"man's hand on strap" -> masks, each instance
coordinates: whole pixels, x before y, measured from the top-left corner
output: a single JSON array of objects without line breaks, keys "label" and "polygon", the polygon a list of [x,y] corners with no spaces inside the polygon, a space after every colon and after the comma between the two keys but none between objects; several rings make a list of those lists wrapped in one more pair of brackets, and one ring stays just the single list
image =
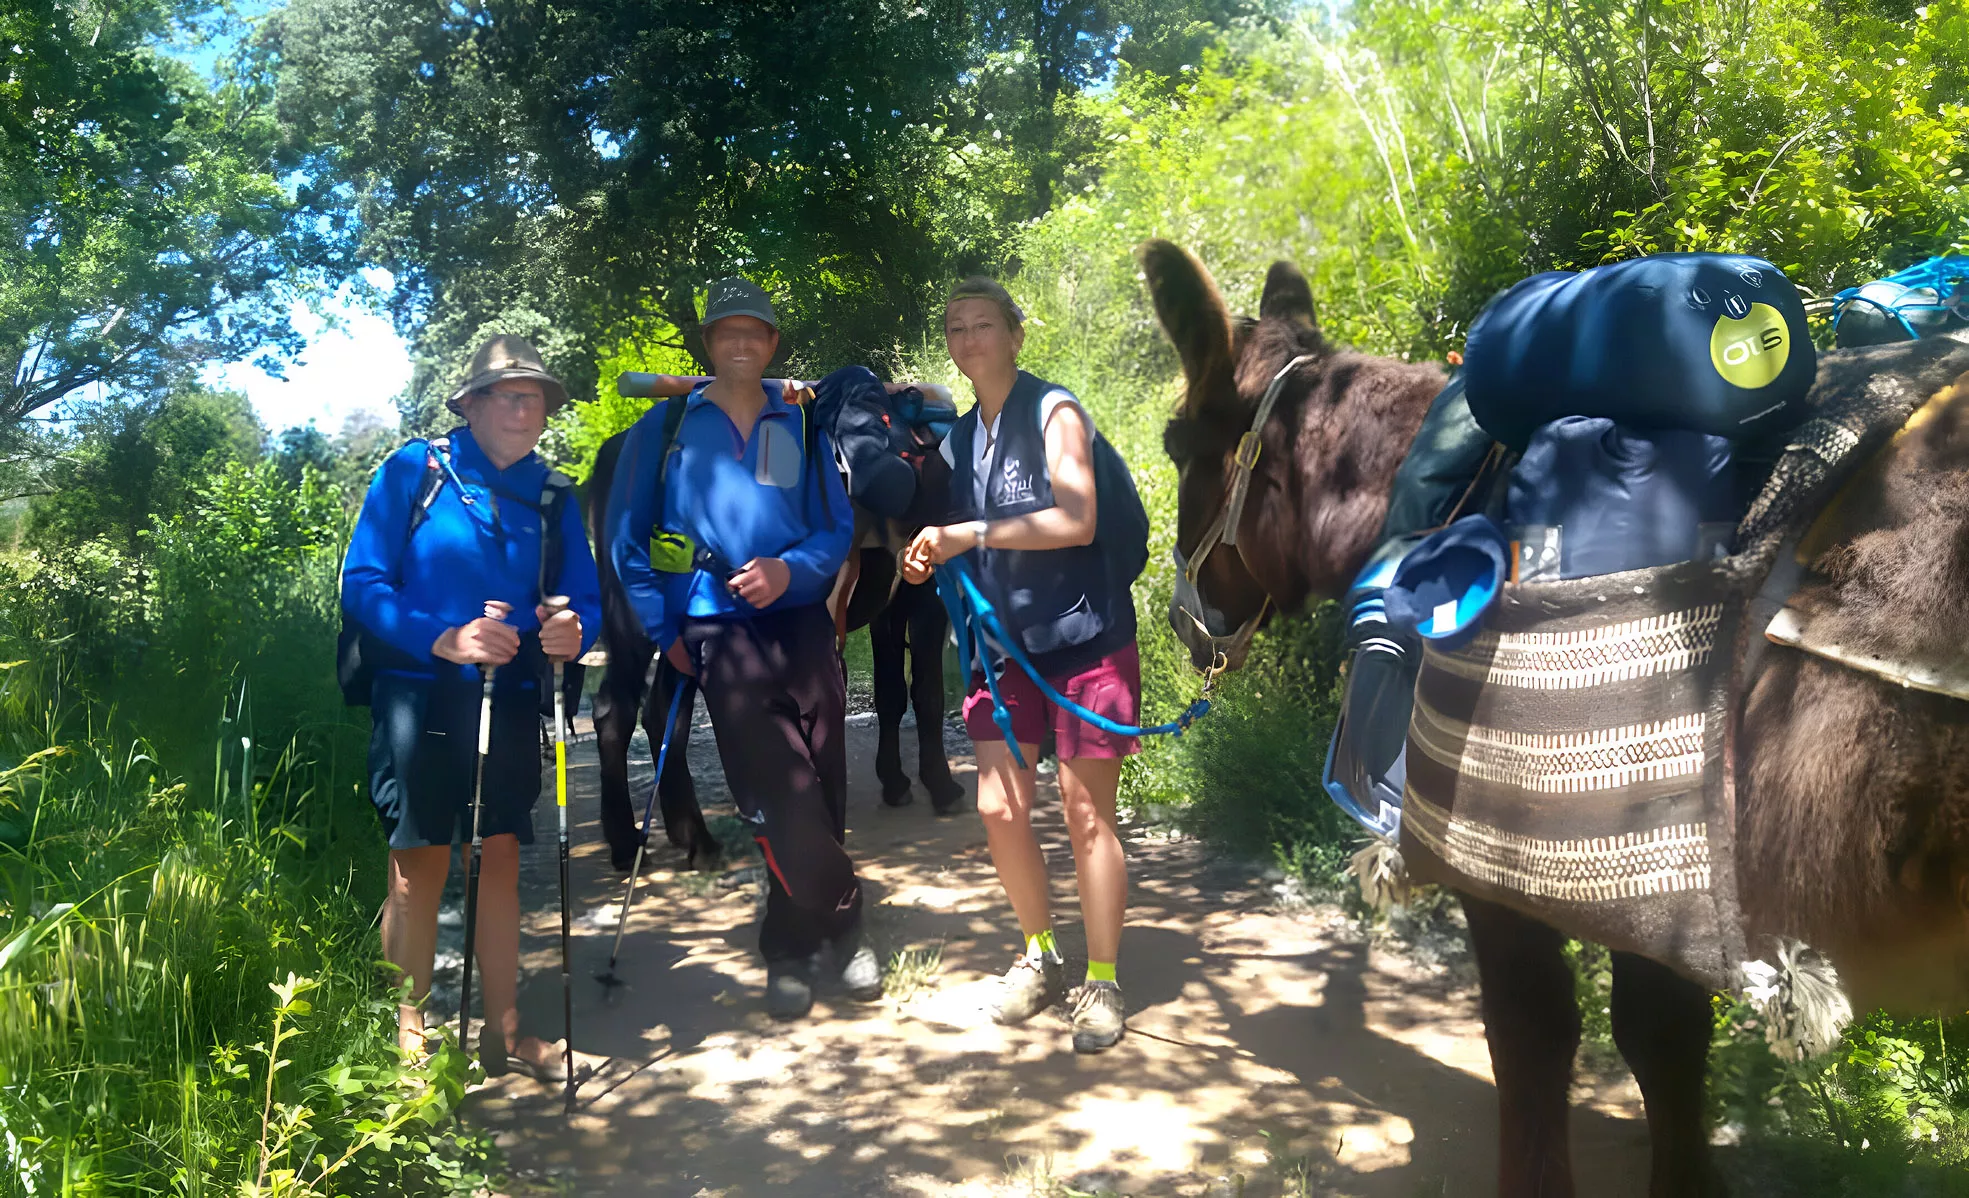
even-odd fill
[{"label": "man's hand on strap", "polygon": [[779,599],[790,586],[790,568],[779,558],[765,557],[749,560],[728,582],[730,589],[755,607],[763,609]]}]

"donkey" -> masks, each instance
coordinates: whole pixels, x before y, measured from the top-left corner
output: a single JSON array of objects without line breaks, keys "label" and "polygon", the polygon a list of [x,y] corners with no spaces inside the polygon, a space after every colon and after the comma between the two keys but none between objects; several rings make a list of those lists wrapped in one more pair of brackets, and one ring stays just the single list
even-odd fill
[{"label": "donkey", "polygon": [[[900,726],[905,711],[914,704],[918,736],[918,773],[940,814],[951,811],[964,792],[952,777],[942,737],[944,717],[943,648],[949,620],[933,588],[927,585],[895,584],[895,553],[880,546],[861,549],[837,596],[843,632],[868,625],[871,636],[879,733],[877,771],[886,804],[907,805],[911,787],[900,760]],[[607,664],[593,703],[600,769],[602,825],[616,868],[631,867],[640,832],[628,785],[628,751],[639,717],[652,746],[662,742],[662,721],[682,676],[664,661],[650,678],[655,652],[614,570],[606,537],[603,511],[626,432],[604,442],[584,491],[584,516],[594,543],[603,599],[603,641],[607,647]],[[690,868],[715,872],[722,865],[722,852],[703,816],[689,769],[687,748],[693,710],[678,706],[672,753],[656,786],[667,840],[685,853]],[[857,533],[873,519],[857,509]]]},{"label": "donkey", "polygon": [[[1894,685],[1797,650],[1773,644],[1751,671],[1740,704],[1738,887],[1752,944],[1782,935],[1810,942],[1836,965],[1861,1009],[1962,1010],[1969,989],[1969,702]],[[1267,613],[1342,595],[1375,544],[1398,468],[1445,378],[1438,368],[1337,350],[1321,336],[1307,279],[1285,261],[1269,269],[1257,319],[1232,319],[1206,269],[1178,246],[1157,240],[1139,251],[1150,295],[1186,374],[1187,392],[1165,431],[1165,449],[1179,470],[1178,551],[1193,558],[1222,507],[1231,459],[1275,373],[1300,355],[1268,421],[1234,544],[1205,557],[1195,584],[1214,628],[1172,609],[1171,621],[1200,669],[1229,647],[1230,664]],[[1816,392],[1850,396],[1872,386],[1904,386],[1949,400],[1935,419],[1895,442],[1847,494],[1834,543],[1813,562],[1853,644],[1912,661],[1956,661],[1969,628],[1969,343],[1926,342],[1822,356]],[[1560,932],[1514,910],[1464,895],[1500,1109],[1500,1196],[1572,1196],[1566,1109],[1580,1022]],[[1652,1144],[1650,1194],[1656,1198],[1719,1193],[1710,1166],[1702,1100],[1712,1013],[1706,991],[1650,959],[1613,954],[1613,1035],[1643,1092]],[[1959,403],[1943,389],[1961,376]]]}]

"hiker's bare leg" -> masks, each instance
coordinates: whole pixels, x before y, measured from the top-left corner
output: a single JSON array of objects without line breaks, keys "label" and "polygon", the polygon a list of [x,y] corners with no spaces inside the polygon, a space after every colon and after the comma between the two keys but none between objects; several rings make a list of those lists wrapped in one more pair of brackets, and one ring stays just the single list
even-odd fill
[{"label": "hiker's bare leg", "polygon": [[520,1038],[516,1002],[520,913],[518,892],[519,846],[516,835],[504,834],[484,838],[481,861],[476,942],[487,1027],[499,1027],[509,1053],[540,1067],[551,1067],[559,1055],[557,1048],[534,1037]]},{"label": "hiker's bare leg", "polygon": [[437,917],[450,862],[449,845],[390,850],[388,890],[382,915],[381,932],[384,958],[398,967],[398,984],[407,976],[411,980],[410,1001],[399,1005],[398,1044],[408,1052],[422,1049],[424,1024],[421,1005],[430,988],[437,934]]},{"label": "hiker's bare leg", "polygon": [[[1036,786],[1034,769],[1020,769],[1003,741],[985,741],[975,745],[978,774],[978,810],[987,834],[992,859],[1023,932],[1035,933],[1050,927],[1050,896],[1044,856],[1029,820]],[[1021,744],[1021,751],[1028,762],[1037,761],[1037,746]]]},{"label": "hiker's bare leg", "polygon": [[1062,761],[1058,777],[1065,819],[1073,850],[1089,961],[1116,962],[1127,897],[1126,862],[1116,823],[1116,797],[1123,758],[1075,758]]}]

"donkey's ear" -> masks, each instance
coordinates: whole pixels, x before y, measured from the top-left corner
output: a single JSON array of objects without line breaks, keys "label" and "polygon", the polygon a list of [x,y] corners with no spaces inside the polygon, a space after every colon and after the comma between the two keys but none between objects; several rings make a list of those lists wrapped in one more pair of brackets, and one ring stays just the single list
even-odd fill
[{"label": "donkey's ear", "polygon": [[1293,326],[1303,337],[1317,343],[1321,338],[1317,323],[1310,285],[1301,271],[1290,262],[1279,260],[1273,264],[1267,275],[1260,306],[1260,320],[1278,320]]},{"label": "donkey's ear", "polygon": [[1137,252],[1160,322],[1178,352],[1189,386],[1186,407],[1193,412],[1211,397],[1235,398],[1231,327],[1227,309],[1210,275],[1191,254],[1167,240],[1152,240],[1139,247]]}]

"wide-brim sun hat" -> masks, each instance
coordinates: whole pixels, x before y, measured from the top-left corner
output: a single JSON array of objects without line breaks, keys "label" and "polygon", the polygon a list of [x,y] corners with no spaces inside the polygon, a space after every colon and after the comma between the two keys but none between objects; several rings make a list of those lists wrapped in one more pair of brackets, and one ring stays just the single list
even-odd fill
[{"label": "wide-brim sun hat", "polygon": [[446,406],[453,413],[462,416],[462,400],[471,393],[504,380],[533,379],[542,385],[550,416],[569,400],[564,384],[545,369],[541,356],[534,346],[523,338],[499,334],[485,341],[473,355],[467,369],[467,378],[447,399]]}]

